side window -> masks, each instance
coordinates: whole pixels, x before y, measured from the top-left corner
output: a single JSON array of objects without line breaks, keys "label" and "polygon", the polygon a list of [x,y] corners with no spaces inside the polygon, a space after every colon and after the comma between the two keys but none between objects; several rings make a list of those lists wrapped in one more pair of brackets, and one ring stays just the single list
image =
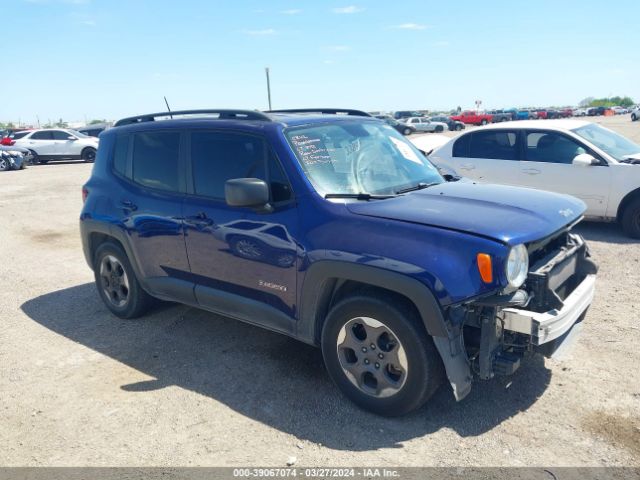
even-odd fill
[{"label": "side window", "polygon": [[579,154],[586,153],[586,150],[573,140],[563,135],[548,131],[546,132],[531,132],[527,133],[526,160],[531,161],[552,163],[571,164],[575,156]]},{"label": "side window", "polygon": [[467,134],[460,137],[456,140],[453,146],[452,153],[453,157],[462,157],[464,158],[469,156],[469,147],[470,139],[471,135]]},{"label": "side window", "polygon": [[230,179],[237,178],[253,178],[266,179],[264,168],[264,144],[260,138],[240,134],[216,132],[194,132],[191,136],[191,155],[195,194],[224,200],[225,182]]},{"label": "side window", "polygon": [[496,131],[488,130],[490,131],[476,132],[472,133],[469,151],[469,158],[476,158],[499,159],[506,160],[519,160],[517,139],[517,135],[515,131],[504,131],[500,130]]},{"label": "side window", "polygon": [[34,140],[52,140],[52,132],[50,131],[38,131],[34,133],[33,134],[30,138]]},{"label": "side window", "polygon": [[179,163],[179,154],[180,132],[146,132],[134,134],[133,161],[132,169],[133,173],[133,180],[139,184],[158,189],[170,191],[178,191]]},{"label": "side window", "polygon": [[65,140],[63,141],[69,140],[70,134],[66,132],[62,131],[52,131],[53,139],[56,140]]},{"label": "side window", "polygon": [[113,159],[113,167],[115,171],[123,176],[126,176],[126,170],[127,160],[129,141],[129,135],[118,135],[115,141]]}]

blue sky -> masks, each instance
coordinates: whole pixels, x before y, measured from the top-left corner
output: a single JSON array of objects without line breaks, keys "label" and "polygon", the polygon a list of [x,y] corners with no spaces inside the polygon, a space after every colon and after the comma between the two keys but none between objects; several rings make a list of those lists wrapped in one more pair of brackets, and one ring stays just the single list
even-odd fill
[{"label": "blue sky", "polygon": [[588,96],[629,95],[640,102],[640,3],[635,0],[597,1],[589,0],[485,1],[462,0],[344,1],[244,0],[3,0],[4,73],[0,82],[4,93],[0,111],[0,119],[26,122],[62,118],[71,121],[95,118],[115,119],[127,115],[164,109],[163,95],[167,96],[173,109],[214,107],[267,108],[264,66],[271,68],[273,107],[335,106],[376,110],[469,108],[477,98],[487,107],[572,105]]}]

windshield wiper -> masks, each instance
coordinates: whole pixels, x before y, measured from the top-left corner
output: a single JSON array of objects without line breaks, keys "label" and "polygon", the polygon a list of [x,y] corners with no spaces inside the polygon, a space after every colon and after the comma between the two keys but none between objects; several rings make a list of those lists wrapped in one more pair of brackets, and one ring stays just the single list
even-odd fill
[{"label": "windshield wiper", "polygon": [[360,200],[364,200],[366,201],[371,200],[386,199],[395,197],[395,195],[381,195],[365,193],[329,193],[324,196],[325,199],[338,198],[350,198]]},{"label": "windshield wiper", "polygon": [[417,184],[417,185],[399,190],[395,193],[400,194],[401,194],[419,190],[441,184],[438,182],[427,183],[421,182]]}]

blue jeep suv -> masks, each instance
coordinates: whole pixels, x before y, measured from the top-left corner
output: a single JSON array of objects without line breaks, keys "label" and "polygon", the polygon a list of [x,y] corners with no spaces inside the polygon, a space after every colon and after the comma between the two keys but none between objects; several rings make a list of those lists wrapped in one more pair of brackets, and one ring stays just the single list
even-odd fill
[{"label": "blue jeep suv", "polygon": [[575,334],[593,298],[596,269],[583,239],[571,230],[581,219],[586,206],[574,197],[521,188],[478,184],[450,176],[443,177],[427,158],[388,124],[356,110],[314,109],[261,112],[245,110],[199,110],[142,115],[121,120],[102,134],[92,176],[83,188],[84,205],[80,220],[84,254],[95,275],[98,292],[108,309],[121,319],[143,316],[156,298],[188,304],[269,329],[321,347],[328,373],[343,393],[361,407],[383,415],[402,415],[421,406],[446,378],[457,401],[468,395],[473,380],[514,373],[526,353],[552,354],[563,341]]}]

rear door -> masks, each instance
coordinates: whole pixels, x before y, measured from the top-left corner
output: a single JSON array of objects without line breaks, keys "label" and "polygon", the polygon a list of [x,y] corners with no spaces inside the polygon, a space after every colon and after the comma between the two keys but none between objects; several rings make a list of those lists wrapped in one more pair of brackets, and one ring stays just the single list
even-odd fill
[{"label": "rear door", "polygon": [[[291,331],[296,302],[296,276],[298,257],[298,245],[295,239],[298,232],[298,217],[290,185],[278,160],[262,136],[238,132],[207,130],[190,132],[190,169],[188,185],[189,199],[185,204],[186,244],[198,302],[205,307],[241,318],[280,331]],[[234,178],[256,178],[264,180],[270,185],[272,212],[260,212],[247,208],[230,207],[225,200],[225,182]],[[241,310],[234,310],[240,301],[245,305]]]},{"label": "rear door", "polygon": [[454,143],[452,153],[452,167],[460,175],[486,183],[493,183],[509,185],[518,185],[520,172],[519,161],[521,157],[518,130],[512,129],[487,129],[475,131],[462,136]]},{"label": "rear door", "polygon": [[177,130],[151,130],[119,135],[115,142],[113,165],[114,173],[122,180],[113,191],[111,201],[119,216],[116,227],[121,227],[133,251],[133,257],[146,282],[154,293],[187,303],[195,303],[184,239],[182,205],[185,191],[184,160],[184,134]]},{"label": "rear door", "polygon": [[53,137],[52,131],[49,130],[35,131],[24,143],[26,143],[26,147],[36,152],[39,156],[46,157],[55,156],[55,144]]},{"label": "rear door", "polygon": [[[524,158],[521,164],[521,183],[526,186],[543,190],[572,195],[584,201],[587,205],[587,215],[594,216],[602,216],[606,214],[611,181],[611,170],[605,160],[583,143],[563,133],[549,130],[529,130],[524,132]],[[573,159],[579,154],[588,153],[600,160],[600,165],[582,166],[572,164]]]}]

